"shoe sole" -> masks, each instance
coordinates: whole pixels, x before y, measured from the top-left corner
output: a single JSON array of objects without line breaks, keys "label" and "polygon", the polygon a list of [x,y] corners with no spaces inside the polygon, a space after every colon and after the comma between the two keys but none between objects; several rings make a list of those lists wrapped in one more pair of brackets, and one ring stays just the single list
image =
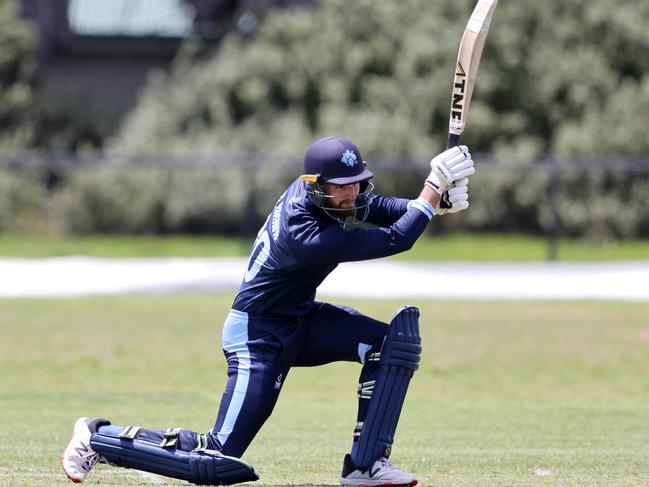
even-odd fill
[{"label": "shoe sole", "polygon": [[85,477],[81,478],[72,476],[66,469],[64,459],[68,450],[71,446],[72,440],[77,434],[77,428],[82,424],[86,425],[86,421],[90,418],[84,417],[78,419],[75,423],[73,427],[72,433],[68,444],[65,449],[61,455],[61,463],[63,470],[66,475],[72,482],[77,483],[82,483]]}]

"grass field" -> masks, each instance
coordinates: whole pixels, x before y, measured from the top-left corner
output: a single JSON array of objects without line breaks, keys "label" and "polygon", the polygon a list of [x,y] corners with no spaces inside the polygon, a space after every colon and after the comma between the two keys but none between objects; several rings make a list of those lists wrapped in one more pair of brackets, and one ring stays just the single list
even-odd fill
[{"label": "grass field", "polygon": [[[422,364],[410,387],[392,458],[398,465],[415,472],[426,486],[649,486],[649,305],[593,302],[462,302],[420,301],[424,347]],[[119,424],[134,424],[157,427],[181,426],[201,431],[211,428],[226,376],[219,345],[220,326],[232,296],[185,295],[158,297],[134,297],[52,300],[0,300],[0,485],[5,486],[70,486],[60,469],[59,458],[75,419],[81,415],[104,416]],[[263,477],[255,485],[337,485],[343,454],[349,449],[355,414],[358,365],[345,363],[310,369],[292,369],[275,412],[245,456]],[[142,476],[133,471],[100,466],[89,477],[87,485],[175,485],[179,482]],[[386,322],[402,302],[345,301]]]},{"label": "grass field", "polygon": [[[253,241],[229,237],[135,236],[35,237],[0,234],[0,256],[19,257],[48,257],[68,255],[85,255],[101,257],[163,257],[168,256],[193,257],[248,256]],[[542,261],[548,259],[548,243],[544,238],[519,235],[484,235],[455,234],[445,236],[421,238],[411,251],[391,258],[414,261],[429,260],[492,261]],[[649,259],[649,241],[600,242],[562,239],[558,242],[557,251],[559,260],[576,261],[593,261]]]}]

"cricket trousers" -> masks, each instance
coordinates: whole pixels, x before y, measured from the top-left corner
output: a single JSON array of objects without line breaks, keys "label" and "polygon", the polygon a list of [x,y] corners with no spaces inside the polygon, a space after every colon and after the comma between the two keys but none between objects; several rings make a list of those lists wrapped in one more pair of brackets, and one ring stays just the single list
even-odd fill
[{"label": "cricket trousers", "polygon": [[358,436],[369,402],[369,395],[363,393],[363,383],[370,389],[379,371],[379,353],[389,325],[368,317],[351,308],[317,302],[314,307],[307,315],[300,317],[281,318],[252,316],[238,310],[231,310],[225,322],[222,337],[223,348],[228,364],[228,380],[221,402],[214,428],[207,435],[208,446],[230,456],[241,457],[272,411],[291,367],[296,366],[316,366],[338,361],[357,362],[363,364],[359,381],[357,427],[354,438]]},{"label": "cricket trousers", "polygon": [[[379,372],[379,354],[389,325],[368,317],[351,308],[317,302],[306,316],[284,318],[252,315],[232,309],[225,321],[222,336],[222,345],[228,364],[228,379],[213,429],[206,434],[181,429],[174,444],[178,450],[189,451],[199,448],[217,450],[228,456],[241,457],[274,408],[291,366],[316,366],[338,361],[357,362],[363,364],[360,374],[358,392],[359,402],[356,426],[353,437],[357,441],[367,411],[373,385]],[[139,439],[154,444],[164,444],[169,430],[141,429]],[[103,426],[117,436],[124,428],[120,426]]]}]

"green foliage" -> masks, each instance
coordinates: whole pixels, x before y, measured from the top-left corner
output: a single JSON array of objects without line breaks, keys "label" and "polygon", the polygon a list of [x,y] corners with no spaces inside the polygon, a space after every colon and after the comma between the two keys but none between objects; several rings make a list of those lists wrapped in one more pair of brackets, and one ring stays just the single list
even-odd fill
[{"label": "green foliage", "polygon": [[30,108],[25,115],[21,124],[16,127],[8,144],[13,148],[27,148],[48,151],[79,152],[89,152],[102,146],[107,135],[111,132],[110,119],[107,115],[96,107],[92,100],[70,96],[62,96],[55,98],[47,97],[42,93],[37,93]]},{"label": "green foliage", "polygon": [[32,233],[43,230],[43,225],[46,220],[45,216],[47,212],[44,203],[46,196],[46,192],[42,174],[38,171],[28,169],[11,171],[7,170],[0,170],[0,232]]},{"label": "green foliage", "polygon": [[606,100],[603,106],[587,112],[581,120],[569,122],[557,137],[556,148],[558,153],[586,156],[592,154],[623,154],[631,156],[646,157],[649,152],[649,138],[647,132],[646,120],[649,113],[649,76],[645,76],[639,83],[627,80],[619,84]]},{"label": "green foliage", "polygon": [[[39,210],[57,222],[56,227],[75,233],[133,233],[220,232],[253,234],[286,184],[297,175],[305,148],[317,137],[338,132],[356,141],[374,171],[379,192],[411,198],[418,194],[429,158],[445,145],[452,74],[459,42],[474,0],[405,0],[398,2],[322,0],[318,7],[270,10],[253,37],[230,32],[213,53],[197,56],[193,38],[184,46],[170,73],[152,76],[137,105],[111,144],[111,154],[149,154],[175,158],[173,168],[124,164],[111,155],[105,167],[75,172],[54,187],[44,188],[46,177],[23,183],[45,199]],[[527,171],[517,162],[551,155],[563,158],[602,155],[643,157],[649,154],[645,125],[649,104],[649,42],[644,20],[649,17],[649,1],[625,0],[612,7],[605,0],[550,0],[540,3],[500,2],[486,45],[464,140],[475,154],[488,154],[512,163],[490,171],[480,168],[472,181],[471,211],[435,221],[433,232],[469,231],[541,233],[552,227],[557,212],[561,229],[569,235],[610,239],[649,237],[646,204],[649,188],[646,174],[563,174],[556,190],[556,205],[548,201],[548,176],[543,170]],[[107,130],[89,110],[77,113],[64,108],[62,100],[44,102],[33,91],[32,34],[27,24],[16,19],[15,0],[0,5],[0,121],[8,128],[0,137],[0,147],[34,147],[78,150],[103,144]],[[6,195],[0,197],[0,229],[15,228],[11,214],[27,214]],[[420,168],[407,173],[379,164],[393,158],[412,161]],[[195,157],[218,158],[216,166],[192,166]]]},{"label": "green foliage", "polygon": [[6,128],[14,128],[22,122],[24,114],[28,111],[34,96],[32,85],[35,65],[31,53],[34,35],[30,25],[18,18],[18,3],[14,0],[5,0],[0,3],[0,65],[0,125],[4,130],[0,131],[0,147],[7,144],[8,134],[5,132]]},{"label": "green foliage", "polygon": [[164,173],[159,170],[140,169],[131,167],[127,170],[109,165],[100,168],[92,167],[76,170],[58,197],[59,210],[68,232],[75,233],[144,233],[162,231],[162,195],[165,188]]},{"label": "green foliage", "polygon": [[[550,167],[494,159],[478,161],[478,171],[471,177],[470,190],[470,207],[468,211],[436,219],[429,227],[430,232],[439,234],[453,232],[500,232],[534,234],[538,235],[558,231],[563,236],[607,241],[632,238],[648,238],[649,216],[646,210],[649,193],[649,174],[633,172],[593,170],[582,169],[576,170],[568,166],[557,168],[556,180],[552,180]],[[377,170],[373,168],[376,175],[376,188],[382,194],[395,194],[402,197],[412,197],[416,190],[421,184],[421,174],[417,171]]]},{"label": "green foliage", "polygon": [[[74,234],[113,233],[129,234],[202,233],[246,234],[253,235],[278,196],[278,189],[288,183],[284,172],[248,170],[234,166],[195,165],[167,167],[146,164],[139,166],[132,162],[115,159],[98,167],[91,165],[72,171],[67,175],[63,184],[53,192],[52,200],[56,215],[65,231]],[[262,187],[261,180],[270,182]]]},{"label": "green foliage", "polygon": [[110,129],[105,116],[94,109],[91,100],[45,97],[38,89],[38,71],[35,56],[35,42],[36,34],[33,26],[27,21],[19,16],[19,2],[15,0],[1,0],[0,6],[0,148],[7,150],[19,150],[30,148],[61,150],[67,151],[100,147]]},{"label": "green foliage", "polygon": [[641,235],[647,231],[649,218],[646,209],[649,196],[649,177],[640,177],[636,174],[609,174],[595,171],[575,174],[571,177],[562,178],[559,183],[558,196],[558,208],[560,212],[561,228],[564,235],[592,237],[608,240],[614,240],[630,233]]},{"label": "green foliage", "polygon": [[[474,2],[470,0],[432,2],[424,0],[393,2],[326,0],[316,9],[273,10],[264,20],[256,36],[247,39],[234,32],[226,36],[218,52],[199,62],[181,56],[169,76],[154,79],[113,143],[116,149],[135,152],[263,155],[267,167],[275,167],[277,158],[297,161],[314,138],[333,133],[344,134],[357,142],[376,174],[379,191],[411,198],[418,193],[427,160],[444,146],[447,129],[451,81],[459,40]],[[602,155],[641,156],[649,154],[649,139],[644,132],[649,105],[649,57],[641,55],[649,46],[643,19],[649,16],[649,2],[628,0],[611,9],[605,0],[549,1],[540,3],[500,2],[487,41],[464,140],[476,154],[489,153],[500,159],[521,161],[546,155],[565,157]],[[569,235],[604,239],[647,237],[647,175],[562,174],[554,205],[548,200],[548,176],[544,171],[512,170],[517,162],[473,177],[471,211],[436,222],[435,232],[466,230],[541,233],[553,227],[557,214],[559,227]],[[392,158],[420,160],[421,172],[380,171],[375,161]],[[262,222],[267,208],[252,212]]]},{"label": "green foliage", "polygon": [[[157,166],[150,162],[138,165],[135,161],[113,159],[100,166],[88,165],[53,173],[36,168],[0,172],[0,232],[26,233],[113,234],[218,234],[254,236],[283,189],[294,178],[298,161],[281,164],[276,160],[261,166],[246,165],[234,158],[216,166],[204,163]],[[562,236],[606,241],[649,238],[649,214],[645,211],[649,193],[649,176],[641,174],[597,171],[563,171],[552,182],[547,168],[528,166],[524,170],[510,164],[480,161],[483,168],[472,177],[470,210],[455,215],[436,218],[428,230],[435,234],[466,232],[493,233],[502,232],[541,235],[554,230],[555,223]],[[379,165],[374,168],[378,193],[410,198],[421,185],[422,175],[418,169],[406,164],[400,169]]]},{"label": "green foliage", "polygon": [[[316,9],[275,10],[265,18],[257,35],[252,40],[231,32],[214,56],[196,64],[180,58],[171,74],[152,81],[115,143],[117,147],[140,152],[198,151],[256,152],[298,156],[313,139],[324,134],[343,133],[356,141],[366,154],[427,157],[443,146],[447,127],[451,77],[460,37],[473,4],[472,0],[431,2],[424,0],[393,2],[326,0]],[[649,141],[641,130],[649,105],[649,57],[638,55],[649,47],[643,19],[649,16],[649,3],[639,0],[628,0],[613,8],[605,0],[550,1],[522,6],[517,2],[502,2],[497,9],[485,51],[465,138],[476,151],[529,156],[543,154],[604,154],[633,155],[649,153]]]}]

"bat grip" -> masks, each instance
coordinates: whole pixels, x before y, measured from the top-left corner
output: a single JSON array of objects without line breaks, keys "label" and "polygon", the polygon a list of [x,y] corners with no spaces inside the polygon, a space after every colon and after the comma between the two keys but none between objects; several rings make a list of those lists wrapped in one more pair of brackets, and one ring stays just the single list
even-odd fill
[{"label": "bat grip", "polygon": [[[448,149],[459,145],[460,136],[456,134],[448,133],[447,148]],[[443,195],[440,203],[440,207],[444,209],[448,209],[452,206],[448,200]],[[454,182],[453,185],[454,187]]]},{"label": "bat grip", "polygon": [[456,134],[450,133],[448,135],[447,145],[447,149],[454,147],[459,145],[459,142],[460,136]]}]

